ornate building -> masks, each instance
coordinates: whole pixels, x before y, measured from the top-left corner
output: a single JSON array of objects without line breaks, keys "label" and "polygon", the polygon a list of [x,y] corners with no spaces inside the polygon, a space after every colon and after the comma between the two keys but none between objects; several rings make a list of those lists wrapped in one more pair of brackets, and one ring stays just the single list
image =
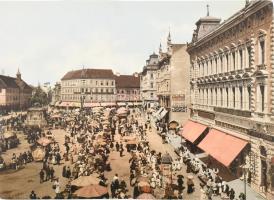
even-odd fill
[{"label": "ornate building", "polygon": [[187,120],[189,115],[187,109],[189,102],[189,68],[188,70],[189,62],[189,56],[186,50],[187,46],[186,44],[173,44],[169,33],[167,40],[167,52],[163,52],[160,43],[159,54],[159,58],[157,76],[156,82],[157,88],[157,95],[159,99],[159,103],[161,107],[164,107],[167,112],[165,120],[167,122],[175,121],[179,123],[183,123]]},{"label": "ornate building", "polygon": [[12,110],[23,109],[27,108],[30,104],[30,100],[32,93],[32,88],[25,82],[21,79],[21,74],[18,68],[18,71],[16,75],[16,78],[11,77],[2,75],[0,75],[0,107],[2,111],[5,110],[7,111]]},{"label": "ornate building", "polygon": [[156,81],[158,66],[158,55],[154,53],[151,55],[150,55],[148,60],[146,60],[146,66],[143,67],[143,70],[141,74],[141,81],[140,85],[141,89],[141,97],[143,101],[143,105],[144,105],[148,108],[152,106],[157,102],[158,102],[157,92]]},{"label": "ornate building", "polygon": [[140,97],[140,77],[137,72],[132,75],[116,75],[115,79],[116,85],[116,92],[117,90],[116,100],[118,105],[122,105],[122,106],[127,104],[127,105],[131,106],[135,105],[139,105],[141,100]]},{"label": "ornate building", "polygon": [[[268,198],[272,198],[271,194],[274,190],[274,177],[273,173],[274,157],[274,46],[274,26],[273,5],[272,1],[247,1],[246,6],[241,10],[233,15],[222,23],[220,19],[209,16],[209,11],[207,16],[199,20],[196,24],[197,27],[193,34],[193,38],[187,49],[190,55],[191,63],[190,71],[191,97],[191,116],[192,120],[207,126],[211,128],[213,134],[206,136],[204,140],[217,135],[216,129],[228,137],[233,138],[233,142],[228,144],[238,150],[234,157],[234,163],[242,164],[239,161],[241,156],[246,158],[244,162],[247,169],[248,180],[251,185]],[[225,163],[208,148],[205,148],[203,141],[197,146],[207,152],[214,158],[231,169],[232,164]],[[236,143],[243,140],[248,144],[240,147]],[[215,145],[213,138],[208,144]],[[230,156],[225,153],[222,157]]]},{"label": "ornate building", "polygon": [[68,102],[67,106],[71,102],[75,102],[75,107],[80,107],[80,104],[92,103],[97,103],[104,102],[104,105],[108,105],[106,104],[112,105],[116,100],[115,77],[112,70],[108,69],[83,69],[79,70],[69,71],[61,80],[61,99],[63,104]]}]

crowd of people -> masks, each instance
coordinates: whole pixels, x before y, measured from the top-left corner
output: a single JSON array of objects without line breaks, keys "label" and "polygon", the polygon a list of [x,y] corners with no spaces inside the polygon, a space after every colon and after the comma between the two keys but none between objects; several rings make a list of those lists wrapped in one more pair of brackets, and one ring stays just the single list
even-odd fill
[{"label": "crowd of people", "polygon": [[[74,187],[73,181],[85,176],[92,176],[99,180],[98,185],[110,188],[110,195],[105,194],[100,197],[107,198],[109,197],[122,199],[131,198],[136,198],[143,193],[150,193],[157,198],[161,198],[184,199],[185,193],[190,194],[197,190],[193,178],[192,174],[197,174],[200,179],[203,180],[200,186],[201,199],[212,199],[213,195],[219,196],[223,198],[235,199],[235,192],[218,174],[218,169],[211,169],[198,159],[192,156],[187,147],[182,147],[178,157],[171,159],[170,163],[171,169],[171,174],[167,176],[163,171],[162,165],[164,157],[169,154],[152,149],[148,139],[148,135],[152,130],[150,118],[145,118],[140,109],[133,109],[126,116],[120,117],[115,114],[116,109],[107,109],[103,108],[98,110],[66,113],[59,113],[60,116],[58,120],[52,122],[48,130],[34,130],[30,129],[25,132],[28,143],[34,144],[35,148],[38,146],[37,141],[41,138],[51,135],[51,143],[42,147],[45,154],[42,160],[42,167],[39,174],[41,184],[48,181],[52,182],[52,188],[55,193],[55,198],[73,198],[74,192],[80,187]],[[111,154],[118,153],[120,157],[125,156],[125,151],[130,154],[129,165],[129,184],[112,169],[111,163],[109,158]],[[14,154],[11,161],[12,168],[16,169],[22,165],[33,161],[32,153],[29,151],[21,153],[18,157]],[[55,141],[51,129],[58,126],[66,131],[64,138],[64,145]],[[163,141],[166,141],[168,130],[167,124],[160,123],[156,123],[157,130],[163,137]],[[115,174],[111,181],[106,178],[105,173],[111,171]],[[161,196],[156,192],[170,187],[170,191]],[[29,198],[34,199],[39,198],[33,189],[30,194]],[[62,174],[57,174],[54,166],[62,166]],[[188,166],[185,172],[191,176],[184,177],[182,169],[184,165]],[[62,185],[60,179],[61,176],[66,179],[67,184]],[[149,119],[146,121],[142,122],[141,118]],[[49,117],[54,113],[48,113]],[[132,194],[129,192],[133,190]]]}]

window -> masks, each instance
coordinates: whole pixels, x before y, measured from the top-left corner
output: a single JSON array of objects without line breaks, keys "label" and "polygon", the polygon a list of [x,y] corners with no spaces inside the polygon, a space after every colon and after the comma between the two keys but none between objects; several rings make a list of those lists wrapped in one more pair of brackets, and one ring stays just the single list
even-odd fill
[{"label": "window", "polygon": [[103,86],[103,81],[101,81],[101,86]]},{"label": "window", "polygon": [[220,88],[220,96],[221,98],[220,105],[223,106],[223,90],[224,89]]},{"label": "window", "polygon": [[106,89],[106,93],[108,93],[108,89]]},{"label": "window", "polygon": [[154,94],[153,96],[153,93],[150,93],[151,98],[153,98]]},{"label": "window", "polygon": [[239,87],[240,97],[240,109],[244,108],[243,107],[243,91],[242,87]]},{"label": "window", "polygon": [[151,79],[153,79],[153,73],[151,73],[150,76]]},{"label": "window", "polygon": [[260,59],[261,63],[259,64],[264,64],[265,62],[265,41],[260,41]]},{"label": "window", "polygon": [[236,66],[235,52],[232,53],[233,61],[233,70],[235,70]]},{"label": "window", "polygon": [[229,67],[229,57],[227,53],[226,58],[226,71],[228,71]]},{"label": "window", "polygon": [[109,83],[108,84],[108,80],[106,83],[107,87]]},{"label": "window", "polygon": [[96,81],[96,87],[98,85],[98,81]]},{"label": "window", "polygon": [[218,72],[218,61],[216,57],[215,59],[215,74],[219,73]]},{"label": "window", "polygon": [[262,84],[260,87],[261,101],[261,111],[264,112],[264,100],[265,102],[264,93],[264,88],[265,88]]},{"label": "window", "polygon": [[217,88],[215,88],[215,104],[217,107],[218,103],[218,99]]},{"label": "window", "polygon": [[226,88],[226,101],[227,105],[225,106],[229,107],[229,99],[228,92],[228,88]]},{"label": "window", "polygon": [[101,93],[105,92],[104,91],[102,87],[101,89]]},{"label": "window", "polygon": [[113,86],[114,85],[114,81],[112,81],[111,85]]},{"label": "window", "polygon": [[244,68],[243,67],[243,52],[240,48],[239,52],[240,60],[240,69]]},{"label": "window", "polygon": [[211,105],[213,105],[213,89],[211,89]]},{"label": "window", "polygon": [[251,87],[249,86],[247,87],[248,95],[248,108],[250,111],[251,107]]},{"label": "window", "polygon": [[251,46],[247,47],[248,59],[248,67],[251,67],[251,47],[249,47]]},{"label": "window", "polygon": [[153,83],[151,81],[150,86],[152,89],[153,87]]},{"label": "window", "polygon": [[235,97],[236,99],[235,92],[235,87],[232,88],[233,98],[233,105],[234,109],[236,105],[236,101]]},{"label": "window", "polygon": [[223,57],[221,55],[220,60],[220,65],[221,71],[220,71],[222,74],[223,70]]}]

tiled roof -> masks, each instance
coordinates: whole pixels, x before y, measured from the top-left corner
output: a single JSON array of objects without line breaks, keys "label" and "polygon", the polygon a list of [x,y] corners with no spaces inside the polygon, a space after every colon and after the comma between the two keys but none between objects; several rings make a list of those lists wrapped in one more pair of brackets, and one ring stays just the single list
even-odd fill
[{"label": "tiled roof", "polygon": [[117,88],[140,88],[140,78],[139,76],[137,77],[133,75],[120,75],[115,77],[116,85]]},{"label": "tiled roof", "polygon": [[2,88],[18,88],[18,86],[15,80],[16,80],[15,78],[7,76],[1,75],[0,74],[0,79],[1,81],[0,85],[4,87]]},{"label": "tiled roof", "polygon": [[82,69],[80,70],[76,70],[67,72],[63,78],[61,80],[79,79],[83,79],[98,78],[114,78],[114,75],[112,70],[110,69]]},{"label": "tiled roof", "polygon": [[19,80],[13,77],[6,76],[2,75],[0,75],[0,88],[20,88],[24,90],[32,90],[32,89],[27,83],[22,80]]}]

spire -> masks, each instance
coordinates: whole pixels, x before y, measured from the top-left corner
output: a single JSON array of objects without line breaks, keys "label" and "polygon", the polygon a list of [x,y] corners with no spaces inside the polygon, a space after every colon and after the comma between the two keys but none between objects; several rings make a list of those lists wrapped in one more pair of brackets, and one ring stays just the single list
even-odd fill
[{"label": "spire", "polygon": [[159,54],[163,53],[162,52],[162,46],[160,42],[159,49]]},{"label": "spire", "polygon": [[167,44],[171,44],[171,40],[170,27],[169,29],[169,33],[167,39]]},{"label": "spire", "polygon": [[245,4],[246,6],[249,5],[250,1],[249,0],[245,0],[246,3]]},{"label": "spire", "polygon": [[16,75],[17,79],[21,80],[21,74],[18,66],[18,70]]},{"label": "spire", "polygon": [[207,16],[209,16],[209,5],[207,3]]}]

